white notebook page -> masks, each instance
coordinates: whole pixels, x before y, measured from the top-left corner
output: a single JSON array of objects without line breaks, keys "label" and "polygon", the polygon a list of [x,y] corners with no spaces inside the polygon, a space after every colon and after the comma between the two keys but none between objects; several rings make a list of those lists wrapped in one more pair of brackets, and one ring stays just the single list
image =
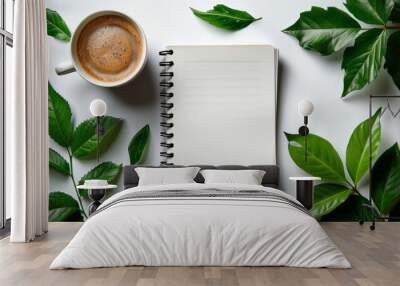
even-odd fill
[{"label": "white notebook page", "polygon": [[175,115],[171,121],[175,126],[168,131],[174,134],[173,138],[169,140],[175,146],[168,151],[175,154],[168,162],[185,165],[192,164],[240,164],[244,165],[257,164],[276,164],[276,105],[277,83],[277,50],[268,45],[235,45],[231,46],[168,46],[175,52],[167,59],[174,61],[174,66],[169,70],[174,72],[174,76],[171,80],[175,85],[170,91],[174,93],[174,97],[170,100],[175,106],[169,111]]}]

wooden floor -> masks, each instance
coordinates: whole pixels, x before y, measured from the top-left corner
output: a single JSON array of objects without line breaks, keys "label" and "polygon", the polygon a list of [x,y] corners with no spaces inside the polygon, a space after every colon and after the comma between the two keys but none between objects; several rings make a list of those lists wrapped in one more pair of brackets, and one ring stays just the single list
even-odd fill
[{"label": "wooden floor", "polygon": [[80,227],[80,223],[51,223],[49,233],[41,239],[29,244],[10,244],[7,238],[0,241],[0,286],[7,286],[27,285],[32,286],[41,285],[66,285],[70,286],[81,285],[130,285],[143,286],[164,285],[168,286],[195,285],[257,286],[266,285],[359,285],[382,285],[386,286],[395,285],[400,285],[400,223],[378,223],[376,232],[371,232],[366,225],[360,226],[356,223],[323,223],[324,228],[351,262],[354,268],[348,270],[334,269],[312,269],[277,267],[134,267],[79,270],[48,270],[48,266],[54,258],[58,254]]}]

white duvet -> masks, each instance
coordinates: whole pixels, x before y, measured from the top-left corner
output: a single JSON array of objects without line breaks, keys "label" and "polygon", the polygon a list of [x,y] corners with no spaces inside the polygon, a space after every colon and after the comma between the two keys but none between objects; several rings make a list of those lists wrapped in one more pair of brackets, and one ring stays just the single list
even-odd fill
[{"label": "white duvet", "polygon": [[[135,201],[124,201],[111,206],[88,219],[73,239],[51,264],[50,269],[106,267],[135,265],[156,266],[282,266],[349,268],[350,264],[341,252],[323,230],[315,219],[292,206],[276,202],[255,199],[203,198],[167,199],[163,198]],[[256,186],[221,184],[183,184],[132,188],[116,194],[103,203],[100,208],[131,192],[174,190],[200,190],[206,187],[228,190],[263,190],[282,195],[294,201],[293,197],[275,189]]]}]

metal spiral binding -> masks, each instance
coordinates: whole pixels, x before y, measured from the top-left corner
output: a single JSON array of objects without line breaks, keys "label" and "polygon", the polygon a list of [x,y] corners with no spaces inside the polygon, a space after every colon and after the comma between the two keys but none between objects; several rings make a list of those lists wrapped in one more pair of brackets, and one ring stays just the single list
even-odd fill
[{"label": "metal spiral binding", "polygon": [[174,62],[172,61],[162,61],[161,63],[160,61],[160,66],[165,67],[170,67],[174,65]]},{"label": "metal spiral binding", "polygon": [[163,147],[167,148],[171,148],[175,145],[173,143],[169,143],[161,142],[160,146],[161,145]]},{"label": "metal spiral binding", "polygon": [[163,92],[162,93],[161,91],[160,96],[167,98],[172,98],[173,97],[173,93]]},{"label": "metal spiral binding", "polygon": [[173,103],[162,102],[160,105],[161,107],[166,109],[170,109],[174,106]]},{"label": "metal spiral binding", "polygon": [[173,54],[173,50],[163,50],[165,51],[160,51],[159,54],[161,56],[172,55]]},{"label": "metal spiral binding", "polygon": [[173,127],[173,123],[167,122],[161,122],[160,125],[162,127],[168,128],[172,128]]},{"label": "metal spiral binding", "polygon": [[161,161],[161,165],[174,165],[167,160],[174,157],[174,153],[167,151],[171,148],[173,148],[174,144],[168,141],[173,138],[174,134],[168,131],[175,125],[170,121],[173,117],[173,113],[169,112],[174,106],[172,102],[167,102],[175,95],[170,90],[175,84],[171,81],[175,73],[169,70],[174,64],[174,62],[166,60],[167,56],[173,55],[173,50],[166,50],[164,51],[160,51],[159,55],[163,57],[163,59],[159,64],[162,69],[160,73],[161,80],[160,83],[161,90],[160,95],[162,99],[160,106],[162,111],[160,115],[162,120],[160,124],[162,130],[160,133],[160,135],[163,139],[160,144],[163,149],[159,155],[165,159]]}]

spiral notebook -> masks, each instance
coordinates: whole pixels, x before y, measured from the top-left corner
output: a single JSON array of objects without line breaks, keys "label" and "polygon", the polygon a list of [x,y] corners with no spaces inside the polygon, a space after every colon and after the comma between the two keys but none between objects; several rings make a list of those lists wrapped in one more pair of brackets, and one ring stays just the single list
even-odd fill
[{"label": "spiral notebook", "polygon": [[161,80],[161,134],[162,140],[161,163],[181,165],[202,164],[222,165],[233,164],[249,165],[258,164],[276,164],[276,119],[278,51],[269,45],[190,46],[180,45],[172,45],[160,52],[162,59],[160,63],[162,70],[160,74]]}]

